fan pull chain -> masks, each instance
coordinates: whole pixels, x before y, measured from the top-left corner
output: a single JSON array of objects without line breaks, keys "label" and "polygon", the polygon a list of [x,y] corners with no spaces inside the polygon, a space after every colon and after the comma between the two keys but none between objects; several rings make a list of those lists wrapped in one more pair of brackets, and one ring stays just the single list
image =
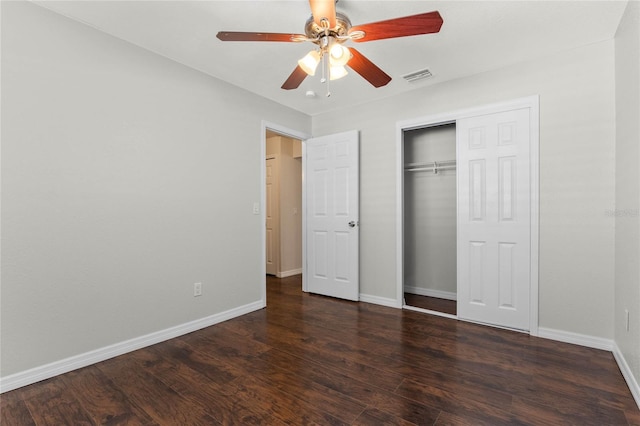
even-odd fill
[{"label": "fan pull chain", "polygon": [[323,82],[326,83],[326,97],[330,97],[331,96],[330,87],[330,63],[328,55],[326,51],[325,50],[325,54],[323,56]]}]

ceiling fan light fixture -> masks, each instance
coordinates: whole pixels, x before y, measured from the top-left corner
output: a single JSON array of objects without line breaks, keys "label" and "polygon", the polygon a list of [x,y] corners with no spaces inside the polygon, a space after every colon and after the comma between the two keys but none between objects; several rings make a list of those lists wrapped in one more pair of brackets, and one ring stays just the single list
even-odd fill
[{"label": "ceiling fan light fixture", "polygon": [[[305,34],[219,31],[216,38],[226,42],[242,41],[277,42],[309,42],[316,45],[316,49],[298,61],[298,64],[280,88],[286,90],[297,89],[308,75],[314,76],[322,60],[322,83],[341,78],[348,74],[344,66],[347,66],[377,88],[387,85],[393,79],[370,60],[355,49],[342,46],[346,41],[364,42],[438,33],[443,23],[443,19],[439,12],[434,11],[373,22],[352,27],[350,20],[345,14],[335,11],[335,4],[339,0],[309,0],[311,15],[305,23]],[[327,91],[327,97],[331,94]]]},{"label": "ceiling fan light fixture", "polygon": [[330,61],[332,66],[337,66],[342,67],[347,64],[347,63],[351,58],[351,54],[348,48],[339,44],[334,44],[330,50]]},{"label": "ceiling fan light fixture", "polygon": [[302,70],[306,73],[311,76],[315,75],[316,69],[320,61],[320,55],[317,50],[312,50],[304,57],[298,61],[298,64]]},{"label": "ceiling fan light fixture", "polygon": [[330,68],[330,80],[336,80],[345,77],[348,73],[345,67],[341,65],[336,66],[332,65]]}]

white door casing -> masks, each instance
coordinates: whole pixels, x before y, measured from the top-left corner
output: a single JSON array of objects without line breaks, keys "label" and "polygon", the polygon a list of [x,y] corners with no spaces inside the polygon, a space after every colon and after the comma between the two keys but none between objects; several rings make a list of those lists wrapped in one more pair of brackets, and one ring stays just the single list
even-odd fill
[{"label": "white door casing", "polygon": [[305,233],[306,255],[305,276],[306,290],[313,293],[357,301],[359,297],[359,139],[357,130],[348,132],[309,139],[305,143],[304,185],[306,196],[306,226]]},{"label": "white door casing", "polygon": [[280,246],[279,241],[280,237],[279,220],[279,159],[275,156],[271,156],[266,159],[266,164],[265,168],[266,172],[265,214],[266,232],[266,260],[266,273],[272,275],[277,275],[279,272],[279,260]]},{"label": "white door casing", "polygon": [[531,213],[530,132],[530,114],[527,108],[460,119],[456,123],[457,143],[458,197],[458,235],[457,240],[458,274],[458,318],[528,331],[530,327]]}]

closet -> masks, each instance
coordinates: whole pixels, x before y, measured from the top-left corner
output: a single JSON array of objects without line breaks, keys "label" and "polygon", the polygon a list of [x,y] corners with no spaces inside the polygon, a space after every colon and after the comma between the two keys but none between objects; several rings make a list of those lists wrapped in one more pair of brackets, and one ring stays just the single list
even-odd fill
[{"label": "closet", "polygon": [[456,275],[457,271],[456,256],[457,195],[456,186],[456,124],[452,123],[438,126],[404,131],[403,138],[404,166],[404,233],[403,237],[404,251],[404,290],[405,304],[419,308],[456,315],[457,286]]},{"label": "closet", "polygon": [[538,318],[538,202],[539,101],[537,95],[519,99],[399,122],[397,126],[398,192],[398,275],[397,299],[406,308],[449,317],[528,332],[536,335]]}]

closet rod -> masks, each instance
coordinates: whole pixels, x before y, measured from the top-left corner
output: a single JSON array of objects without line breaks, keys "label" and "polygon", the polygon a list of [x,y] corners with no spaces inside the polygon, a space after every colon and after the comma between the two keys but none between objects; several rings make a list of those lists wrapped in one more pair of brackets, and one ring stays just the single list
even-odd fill
[{"label": "closet rod", "polygon": [[405,164],[405,169],[419,167],[432,167],[435,165],[441,166],[450,165],[454,165],[456,164],[456,160],[442,160],[444,161],[425,162],[415,163],[411,163]]},{"label": "closet rod", "polygon": [[405,166],[405,171],[411,171],[409,172],[418,171],[431,171],[435,174],[442,170],[451,170],[456,168],[456,160],[448,160],[444,161],[425,163],[410,163]]},{"label": "closet rod", "polygon": [[447,167],[442,166],[444,167],[439,167],[435,168],[431,167],[417,168],[405,169],[406,173],[407,172],[431,171],[436,175],[439,171],[454,170],[457,168],[454,166],[445,166]]}]

